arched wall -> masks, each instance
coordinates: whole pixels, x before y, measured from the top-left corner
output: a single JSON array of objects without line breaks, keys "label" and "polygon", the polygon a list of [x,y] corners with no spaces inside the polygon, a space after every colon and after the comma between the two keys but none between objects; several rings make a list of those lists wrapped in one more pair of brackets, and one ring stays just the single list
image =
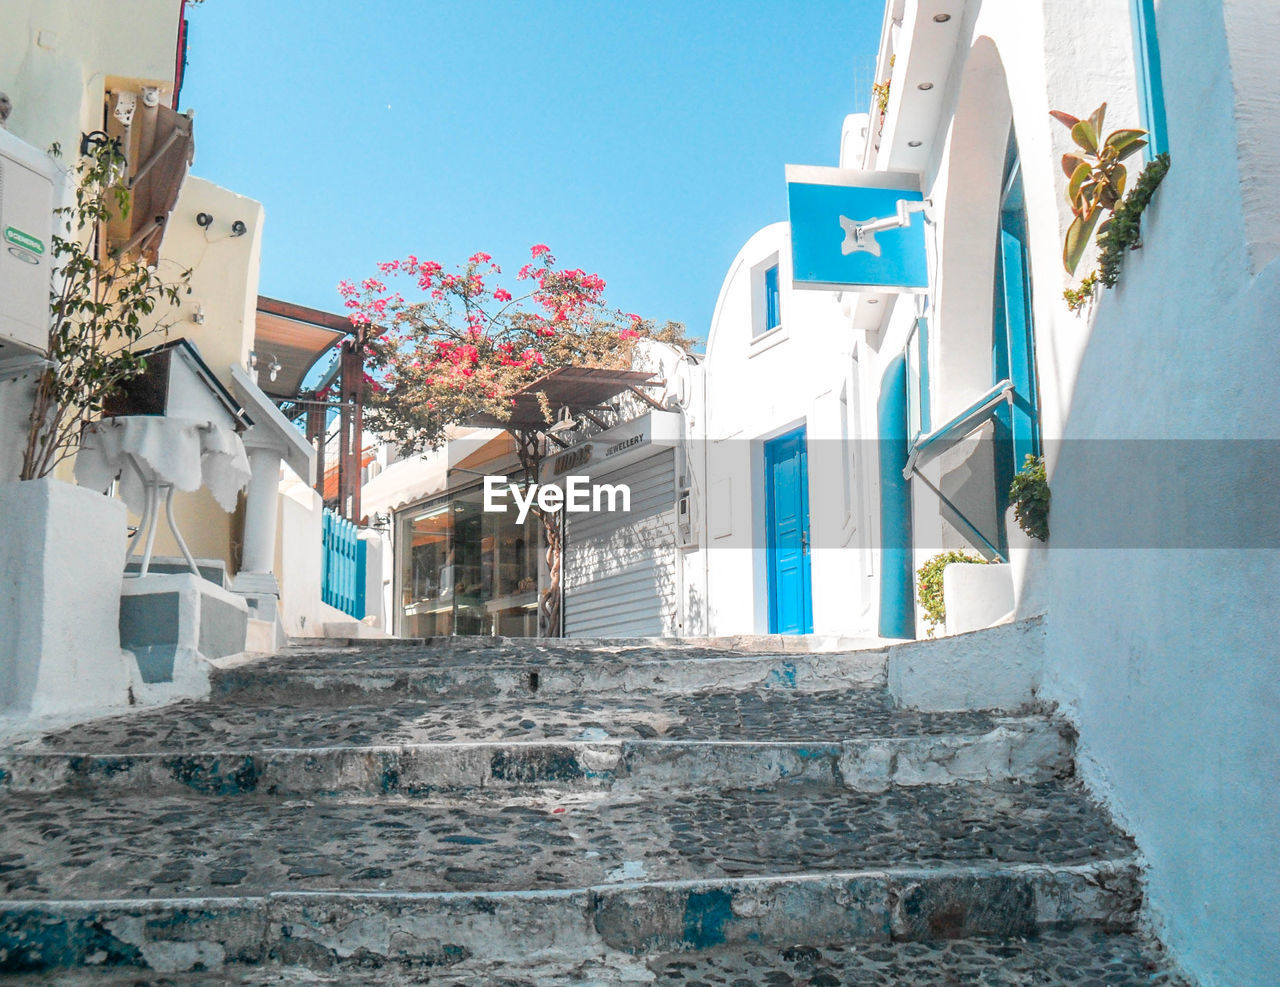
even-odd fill
[{"label": "arched wall", "polygon": [[935,424],[945,421],[991,385],[991,337],[995,251],[1003,168],[1012,115],[1007,76],[995,43],[986,36],[976,39],[963,70],[946,167],[947,178],[941,215],[938,303],[931,347],[935,355],[933,390]]}]

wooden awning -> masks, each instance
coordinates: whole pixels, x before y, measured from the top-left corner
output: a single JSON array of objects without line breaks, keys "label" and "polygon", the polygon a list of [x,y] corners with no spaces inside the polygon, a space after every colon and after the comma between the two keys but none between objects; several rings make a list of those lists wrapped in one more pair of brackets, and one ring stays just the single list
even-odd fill
[{"label": "wooden awning", "polygon": [[139,250],[149,263],[156,264],[165,228],[194,155],[193,121],[189,114],[181,114],[162,104],[147,107],[143,98],[135,96],[135,106],[131,120],[127,125],[113,113],[108,119],[108,135],[122,140],[128,165],[127,181],[130,194],[130,206],[127,216],[118,216],[109,224],[108,235],[111,245],[125,255]]},{"label": "wooden awning", "polygon": [[[351,324],[345,316],[321,311],[259,295],[256,316],[254,347],[259,363],[258,385],[268,394],[277,399],[297,398],[304,380],[318,360],[351,332]],[[274,362],[280,364],[275,381],[270,380],[269,367]]]},{"label": "wooden awning", "polygon": [[571,410],[598,407],[618,395],[652,380],[654,374],[648,371],[582,367],[564,367],[552,371],[516,392],[511,418],[505,421],[488,414],[481,414],[466,423],[474,426],[518,430],[544,430],[550,423],[545,418],[539,394],[544,394],[554,416],[563,408]]}]

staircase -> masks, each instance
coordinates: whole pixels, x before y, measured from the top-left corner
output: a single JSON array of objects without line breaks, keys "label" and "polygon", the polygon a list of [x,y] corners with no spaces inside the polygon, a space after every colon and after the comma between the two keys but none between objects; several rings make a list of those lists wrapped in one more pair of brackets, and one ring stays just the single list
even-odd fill
[{"label": "staircase", "polygon": [[446,642],[302,643],[273,658],[220,669],[211,699],[92,723],[7,745],[0,753],[0,971],[19,983],[306,983],[802,985],[872,984],[1183,984],[1156,946],[1137,931],[1143,888],[1134,846],[1073,779],[1073,734],[1044,714],[927,714],[895,709],[885,687],[885,653],[774,654],[641,642],[547,646],[529,641],[456,639]]}]

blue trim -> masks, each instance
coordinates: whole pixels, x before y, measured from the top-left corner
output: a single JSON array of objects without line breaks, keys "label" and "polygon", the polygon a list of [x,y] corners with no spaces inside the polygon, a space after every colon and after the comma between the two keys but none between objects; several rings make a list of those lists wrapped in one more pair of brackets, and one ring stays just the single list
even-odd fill
[{"label": "blue trim", "polygon": [[884,637],[913,639],[915,635],[911,507],[911,488],[903,473],[908,456],[906,360],[899,354],[890,363],[883,377],[878,405],[878,421],[882,559],[880,597],[879,634]]},{"label": "blue trim", "polygon": [[1157,36],[1154,0],[1132,0],[1131,8],[1135,49],[1135,60],[1137,64],[1141,126],[1148,131],[1148,160],[1169,150],[1160,54]]},{"label": "blue trim", "polygon": [[781,325],[780,308],[779,269],[776,264],[766,270],[764,279],[765,287],[766,313],[764,331],[769,331]]},{"label": "blue trim", "polygon": [[928,326],[926,318],[920,317],[916,321],[906,348],[909,423],[908,431],[911,442],[917,442],[921,436],[929,434],[931,427],[931,416],[929,374]]},{"label": "blue trim", "polygon": [[1009,402],[995,408],[995,461],[996,511],[999,548],[1005,549],[1004,516],[1009,503],[1009,489],[1015,473],[1021,468],[1027,455],[1038,455],[1041,449],[1036,371],[1032,292],[1025,200],[1016,137],[1011,132],[997,239],[992,342],[992,381],[997,386],[1007,380],[1013,384]]}]

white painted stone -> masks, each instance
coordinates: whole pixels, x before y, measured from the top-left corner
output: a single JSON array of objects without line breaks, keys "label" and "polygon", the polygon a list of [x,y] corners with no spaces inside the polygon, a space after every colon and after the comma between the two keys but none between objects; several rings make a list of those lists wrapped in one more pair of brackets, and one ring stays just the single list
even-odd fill
[{"label": "white painted stone", "polygon": [[94,714],[127,704],[130,681],[129,661],[120,648],[118,627],[120,592],[126,548],[125,506],[98,493],[51,479],[0,484],[0,515],[8,532],[0,541],[0,571],[7,574],[0,587],[0,706],[13,715],[45,716],[75,713]]},{"label": "white painted stone", "polygon": [[897,645],[889,648],[888,671],[889,688],[896,702],[905,707],[929,711],[980,709],[1015,709],[1035,699],[1043,672],[1045,645],[1045,618],[1037,618],[938,639]]},{"label": "white painted stone", "polygon": [[1014,588],[1011,566],[1007,564],[991,564],[951,563],[943,569],[943,595],[946,614],[945,627],[948,636],[988,627],[1009,616],[1014,608]]},{"label": "white painted stone", "polygon": [[277,537],[276,573],[280,584],[280,608],[285,632],[292,637],[320,636],[325,618],[321,615],[322,505],[319,495],[311,488],[297,485],[279,495],[279,521]]},{"label": "white painted stone", "polygon": [[[210,658],[221,658],[244,651],[248,618],[248,606],[240,595],[189,573],[155,574],[124,580],[121,598],[176,594],[178,615],[171,679],[165,681],[137,682],[134,687],[136,698],[142,703],[162,703],[181,698],[203,697],[210,693]],[[204,609],[208,600],[216,601],[238,614],[239,626],[233,616],[224,629],[233,637],[238,636],[238,646],[224,654],[204,654],[201,630]]]}]

